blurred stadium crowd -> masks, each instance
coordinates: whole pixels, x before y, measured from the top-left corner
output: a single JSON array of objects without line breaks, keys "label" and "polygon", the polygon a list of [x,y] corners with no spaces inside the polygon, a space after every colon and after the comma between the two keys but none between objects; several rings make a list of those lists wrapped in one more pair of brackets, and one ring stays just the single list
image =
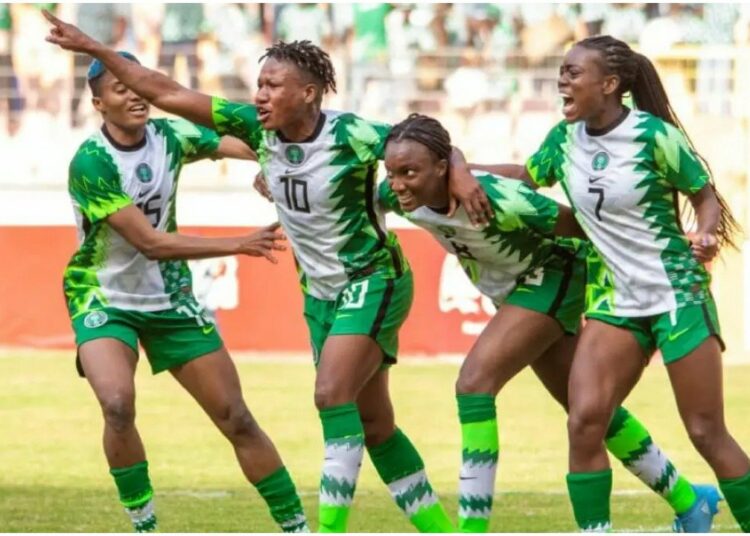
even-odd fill
[{"label": "blurred stadium crowd", "polygon": [[[326,107],[353,110],[370,119],[395,122],[412,110],[439,116],[474,158],[522,160],[540,141],[558,109],[556,82],[558,65],[566,44],[592,34],[607,33],[630,43],[658,61],[674,105],[680,113],[728,116],[747,113],[737,96],[739,87],[745,87],[737,73],[750,72],[737,61],[737,51],[750,44],[750,6],[741,4],[523,4],[396,4],[374,3],[342,4],[173,3],[169,4],[0,4],[0,140],[8,147],[37,147],[43,138],[49,158],[23,164],[18,174],[6,173],[2,182],[38,179],[43,182],[63,183],[67,160],[86,133],[97,125],[84,75],[90,58],[61,51],[43,41],[48,29],[39,9],[46,7],[104,43],[134,52],[144,64],[172,74],[185,85],[235,100],[252,101],[259,57],[272,41],[308,39],[329,51],[338,71],[338,93],[327,98]],[[498,154],[498,142],[511,136],[514,140]]]}]

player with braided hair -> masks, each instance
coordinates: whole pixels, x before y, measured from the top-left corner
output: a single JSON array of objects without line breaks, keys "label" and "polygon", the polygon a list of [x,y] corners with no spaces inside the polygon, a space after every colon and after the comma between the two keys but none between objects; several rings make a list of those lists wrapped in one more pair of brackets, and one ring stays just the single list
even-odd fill
[{"label": "player with braided hair", "polygon": [[[396,425],[388,384],[389,365],[396,363],[399,330],[412,304],[413,278],[395,235],[385,229],[383,214],[375,202],[375,178],[389,126],[366,121],[353,114],[320,109],[324,93],[336,90],[334,69],[326,52],[306,41],[274,44],[265,54],[254,105],[239,104],[189,90],[161,74],[126,60],[76,29],[46,13],[53,27],[47,39],[67,50],[83,52],[98,58],[123,84],[159,108],[244,140],[257,153],[283,228],[291,244],[297,264],[304,297],[304,314],[310,333],[316,369],[315,401],[323,427],[325,455],[320,484],[319,519],[321,532],[345,532],[365,448],[400,508],[421,532],[452,532],[453,527],[429,482],[422,459],[411,441]],[[457,170],[464,175],[456,182],[466,188],[459,198],[463,206],[483,210],[486,199],[468,170]]]},{"label": "player with braided hair", "polygon": [[[491,201],[495,215],[485,229],[474,228],[460,209],[452,219],[443,214],[448,201],[446,170],[452,147],[449,134],[436,119],[414,113],[391,129],[384,153],[387,178],[379,187],[379,202],[431,233],[448,252],[455,254],[474,285],[500,309],[479,336],[462,365],[456,384],[456,397],[462,433],[462,465],[459,483],[459,530],[463,532],[487,532],[491,513],[499,446],[495,399],[504,385],[526,366],[530,366],[548,391],[566,410],[568,406],[568,379],[585,303],[585,243],[559,235],[584,236],[570,209],[538,193],[522,182],[479,171],[474,173]],[[652,439],[645,427],[623,407],[618,407],[610,424],[605,441],[608,449],[624,466],[679,511],[690,509],[697,500],[693,489]]]},{"label": "player with braided hair", "polygon": [[[739,227],[712,183],[710,171],[694,148],[674,112],[655,68],[649,59],[611,36],[596,36],[579,41],[565,56],[557,83],[563,100],[564,120],[551,130],[538,152],[529,159],[525,167],[505,165],[484,167],[548,187],[560,181],[591,244],[588,265],[586,324],[577,348],[570,380],[569,416],[570,470],[567,480],[576,520],[582,529],[606,529],[610,527],[609,504],[612,472],[602,443],[613,411],[634,387],[654,350],[661,349],[681,418],[695,447],[713,469],[730,508],[743,531],[750,531],[750,460],[725,427],[723,409],[721,353],[723,348],[714,300],[710,291],[710,275],[701,263],[711,260],[723,245],[733,245],[732,234]],[[690,530],[700,509],[715,509],[716,497],[710,488],[697,488],[699,504],[677,516],[676,529]],[[676,193],[685,194],[695,213],[696,229],[686,235],[681,226]],[[636,110],[622,105],[625,94],[631,94]]]}]

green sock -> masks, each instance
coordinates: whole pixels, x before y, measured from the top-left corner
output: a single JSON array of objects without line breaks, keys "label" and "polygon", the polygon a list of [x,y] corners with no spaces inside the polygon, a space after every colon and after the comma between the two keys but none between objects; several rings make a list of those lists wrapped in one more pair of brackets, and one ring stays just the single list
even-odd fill
[{"label": "green sock", "polygon": [[119,493],[120,501],[130,518],[136,532],[152,532],[156,530],[157,524],[153,502],[153,491],[148,474],[148,462],[144,461],[128,467],[110,469]]},{"label": "green sock", "polygon": [[459,532],[488,532],[492,508],[499,451],[498,429],[494,396],[487,394],[458,394],[457,398],[459,418],[462,435],[462,464],[459,483]]},{"label": "green sock", "polygon": [[309,532],[306,518],[294,484],[286,468],[283,466],[278,469],[254,485],[267,504],[272,516],[284,532]]},{"label": "green sock", "polygon": [[324,461],[321,476],[319,499],[319,532],[346,532],[348,517],[355,490],[364,451],[364,433],[358,409],[354,402],[320,410],[319,414],[322,423],[325,445]]},{"label": "green sock", "polygon": [[423,461],[415,447],[408,438],[400,429],[396,429],[393,435],[382,444],[367,449],[380,477],[388,487],[396,503],[419,531],[433,533],[438,532],[447,533],[456,531],[438,498],[433,491],[426,474]]},{"label": "green sock", "polygon": [[736,479],[720,479],[718,484],[731,511],[743,532],[750,532],[750,472],[744,476]]},{"label": "green sock", "polygon": [[576,521],[580,529],[587,532],[606,532],[611,530],[610,511],[610,499],[612,488],[612,472],[610,468],[602,471],[577,473],[568,473],[567,478],[567,485]]},{"label": "green sock", "polygon": [[687,512],[696,502],[697,496],[690,482],[680,474],[663,452],[653,441],[647,429],[630,413],[624,407],[618,407],[609,426],[605,442],[608,450],[632,473],[667,501],[677,514]]}]

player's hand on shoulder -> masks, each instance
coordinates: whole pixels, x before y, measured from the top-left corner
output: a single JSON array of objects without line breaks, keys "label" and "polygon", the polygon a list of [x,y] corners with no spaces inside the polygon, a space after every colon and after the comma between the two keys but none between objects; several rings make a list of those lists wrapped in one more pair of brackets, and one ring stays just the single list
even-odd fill
[{"label": "player's hand on shoulder", "polygon": [[256,174],[253,185],[257,192],[268,200],[273,202],[273,199],[269,190],[265,176],[261,170]]},{"label": "player's hand on shoulder", "polygon": [[475,226],[485,226],[493,216],[493,211],[490,203],[484,190],[479,182],[470,171],[467,166],[454,166],[452,165],[449,172],[449,188],[450,200],[448,217],[452,217],[457,209],[459,204],[463,206],[471,222]]},{"label": "player's hand on shoulder", "polygon": [[75,26],[71,24],[63,22],[46,10],[42,11],[44,17],[53,25],[45,40],[49,42],[58,45],[63,49],[78,52],[88,53],[94,49],[98,43]]},{"label": "player's hand on shoulder", "polygon": [[286,247],[281,242],[287,239],[279,228],[279,223],[277,222],[241,238],[239,253],[251,256],[259,257],[263,256],[271,262],[277,265],[278,261],[272,251],[285,251]]},{"label": "player's hand on shoulder", "polygon": [[718,240],[715,234],[711,233],[688,233],[687,236],[691,243],[691,249],[694,255],[699,262],[704,263],[711,261],[718,253]]}]

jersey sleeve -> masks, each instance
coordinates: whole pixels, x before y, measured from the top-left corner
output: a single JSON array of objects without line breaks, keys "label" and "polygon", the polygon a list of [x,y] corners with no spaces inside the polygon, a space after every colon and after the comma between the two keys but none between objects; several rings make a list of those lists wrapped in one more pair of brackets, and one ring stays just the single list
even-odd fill
[{"label": "jersey sleeve", "polygon": [[709,176],[705,168],[696,154],[689,145],[685,136],[682,131],[670,124],[664,122],[665,130],[655,132],[654,157],[659,171],[667,181],[684,194],[689,195],[696,193],[709,183]]},{"label": "jersey sleeve", "polygon": [[555,201],[535,191],[519,180],[490,176],[479,178],[494,209],[496,222],[502,231],[511,231],[528,228],[545,235],[552,234],[559,216],[559,207]]},{"label": "jersey sleeve", "polygon": [[248,143],[253,150],[257,152],[262,142],[263,128],[257,116],[257,108],[253,105],[229,101],[218,97],[212,97],[212,115],[215,128],[220,135],[231,135]]},{"label": "jersey sleeve", "polygon": [[181,148],[181,159],[183,163],[187,163],[209,157],[215,154],[219,146],[221,138],[218,133],[212,130],[183,119],[170,119],[166,121],[167,126],[177,138]]},{"label": "jersey sleeve", "polygon": [[353,114],[342,114],[336,118],[334,129],[337,143],[348,145],[361,163],[370,163],[384,159],[385,143],[391,129],[390,125],[365,120]]},{"label": "jersey sleeve", "polygon": [[119,174],[115,165],[102,148],[92,143],[81,148],[72,161],[69,167],[69,193],[79,207],[83,215],[92,223],[99,222],[132,203],[132,199],[123,191]]},{"label": "jersey sleeve", "polygon": [[563,144],[567,136],[567,123],[561,122],[550,131],[540,147],[526,162],[526,170],[533,181],[538,185],[543,187],[552,186],[560,179],[556,172],[560,167],[564,156],[563,151]]},{"label": "jersey sleeve", "polygon": [[378,201],[386,212],[393,212],[400,215],[403,215],[403,211],[401,208],[396,195],[387,180],[383,180],[378,187]]}]

